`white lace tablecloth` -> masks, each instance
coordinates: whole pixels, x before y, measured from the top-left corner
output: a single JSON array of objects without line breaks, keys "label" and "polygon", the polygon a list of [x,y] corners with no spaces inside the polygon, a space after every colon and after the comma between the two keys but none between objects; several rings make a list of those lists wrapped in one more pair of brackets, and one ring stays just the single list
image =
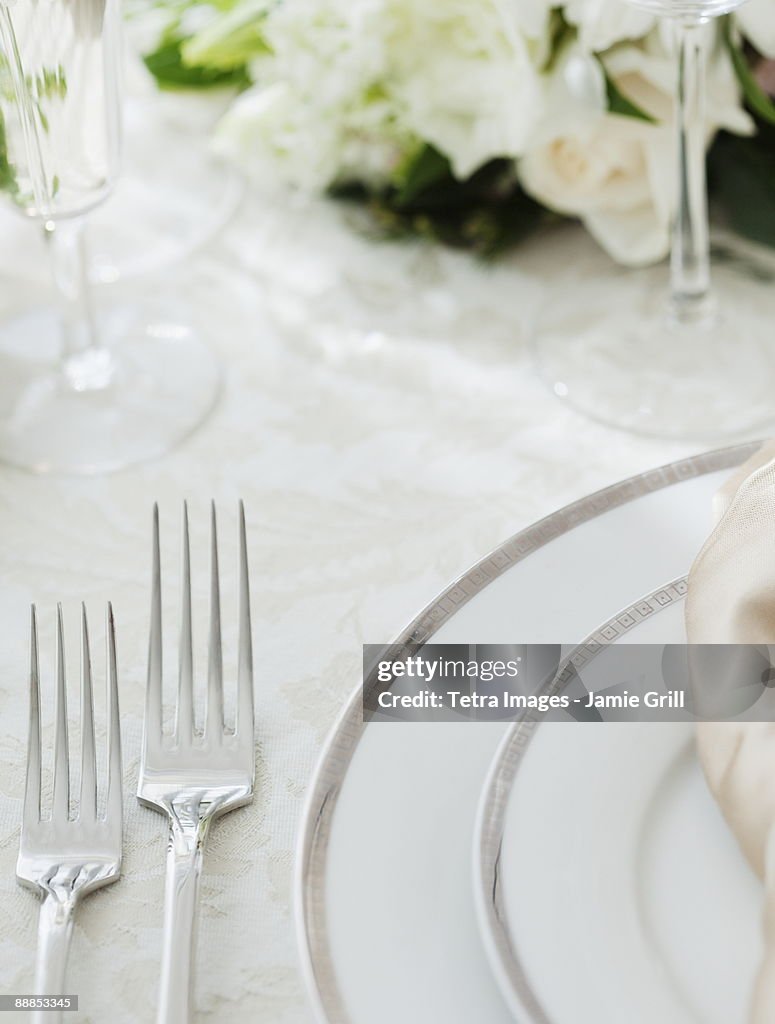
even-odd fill
[{"label": "white lace tablecloth", "polygon": [[[557,263],[586,258],[594,248],[579,232],[565,230],[528,245],[492,266],[418,243],[374,243],[349,211],[250,196],[223,234],[155,284],[179,295],[190,316],[209,334],[227,369],[222,401],[208,422],[182,447],[158,461],[99,479],[38,478],[3,468],[0,474],[0,992],[30,992],[36,933],[36,897],[14,881],[25,764],[29,603],[39,604],[45,684],[52,685],[54,602],[63,600],[68,621],[73,705],[77,689],[76,620],[81,598],[91,610],[97,677],[103,678],[100,617],[106,598],[114,602],[118,628],[125,774],[126,842],[123,879],[84,902],[75,929],[69,990],[80,995],[83,1021],[152,1021],[158,984],[166,839],[165,821],[134,800],[141,731],[149,599],[151,506],[159,501],[171,589],[174,582],[181,500],[190,500],[195,563],[194,609],[202,634],[207,615],[206,504],[212,496],[219,504],[224,545],[224,602],[234,594],[233,547],[236,500],[245,499],[249,528],[257,673],[258,785],[254,804],[225,818],[213,830],[203,877],[196,1002],[198,1020],[293,1023],[311,1020],[297,969],[290,891],[295,838],[305,790],[324,737],[346,697],[359,682],[362,642],[385,642],[445,585],[507,536],[569,501],[620,478],[694,451],[697,446],[633,439],[583,420],[557,402],[532,374],[523,333]],[[4,213],[0,221],[0,312],[43,297],[44,258],[33,226]],[[174,591],[166,623],[174,634]]]}]

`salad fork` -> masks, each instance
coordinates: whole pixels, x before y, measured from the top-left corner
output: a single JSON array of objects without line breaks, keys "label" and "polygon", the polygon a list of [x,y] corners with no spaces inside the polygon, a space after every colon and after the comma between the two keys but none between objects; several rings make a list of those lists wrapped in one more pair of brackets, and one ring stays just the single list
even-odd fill
[{"label": "salad fork", "polygon": [[184,502],[183,517],[181,619],[179,640],[177,704],[173,734],[165,735],[162,725],[162,630],[160,552],[158,505],[153,512],[152,596],[147,690],[138,798],[141,803],[168,816],[169,824],[161,979],[157,1021],[161,1024],[186,1024],[190,1018],[198,893],[204,846],[213,819],[252,800],[254,784],[254,706],[251,628],[245,516],[242,502],[239,507],[239,622],[236,723],[232,731],[224,723],[219,571],[215,503],[210,504],[210,618],[206,708],[203,730],[197,730],[194,715],[190,553],[188,510]]},{"label": "salad fork", "polygon": [[[118,880],[120,874],[122,843],[121,760],[115,634],[111,604],[107,608],[107,711],[108,723],[107,786],[104,814],[98,811],[91,663],[86,608],[81,608],[81,761],[80,796],[77,817],[71,818],[63,617],[61,605],[57,609],[56,642],[56,695],[53,788],[50,816],[41,814],[41,737],[37,615],[34,604],[31,610],[30,697],[27,769],[19,854],[16,868],[18,881],[44,895],[39,916],[36,993],[42,996],[64,995],[66,966],[76,907],[82,898],[95,889]],[[36,1024],[54,1024],[61,1019],[60,1008],[39,1010],[32,1015]]]}]

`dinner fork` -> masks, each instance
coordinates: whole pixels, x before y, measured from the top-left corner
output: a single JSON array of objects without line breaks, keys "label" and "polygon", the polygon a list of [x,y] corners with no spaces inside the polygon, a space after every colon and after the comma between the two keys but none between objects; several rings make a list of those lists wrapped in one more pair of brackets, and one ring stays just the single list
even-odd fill
[{"label": "dinner fork", "polygon": [[[41,806],[41,723],[37,616],[34,604],[31,610],[30,694],[27,769],[17,873],[18,881],[44,895],[40,909],[36,974],[36,993],[42,996],[64,995],[66,966],[76,907],[81,899],[96,888],[116,881],[120,875],[122,832],[121,757],[114,616],[110,603],[107,608],[107,785],[104,813],[98,810],[91,661],[86,609],[81,609],[81,752],[80,799],[76,818],[70,816],[70,787],[63,618],[61,604],[56,611],[56,694],[53,787],[50,815],[43,816]],[[36,1024],[51,1024],[62,1019],[60,1009],[49,1009],[32,1014]]]},{"label": "dinner fork", "polygon": [[164,734],[162,723],[162,630],[160,552],[158,505],[153,513],[151,620],[143,745],[138,791],[138,801],[167,815],[170,829],[167,859],[161,980],[157,1021],[161,1024],[187,1024],[191,1007],[198,891],[204,847],[212,819],[252,800],[254,784],[254,706],[251,625],[245,517],[242,502],[239,507],[239,623],[236,720],[233,731],[224,724],[219,570],[215,504],[210,505],[210,614],[207,689],[203,730],[197,730],[194,714],[190,550],[187,503],[183,503],[181,615],[179,640],[177,705],[172,735]]}]

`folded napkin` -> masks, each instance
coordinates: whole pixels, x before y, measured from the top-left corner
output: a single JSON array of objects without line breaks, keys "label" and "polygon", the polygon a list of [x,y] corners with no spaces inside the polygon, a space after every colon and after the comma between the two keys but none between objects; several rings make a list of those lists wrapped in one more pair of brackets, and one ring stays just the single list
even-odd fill
[{"label": "folded napkin", "polygon": [[[767,444],[733,476],[715,498],[714,509],[715,527],[690,571],[686,612],[687,635],[690,643],[775,644],[775,442]],[[749,862],[765,883],[765,953],[752,1001],[750,1024],[773,1024],[775,1020],[775,723],[722,723],[700,723],[697,734],[698,752],[710,787]]]}]

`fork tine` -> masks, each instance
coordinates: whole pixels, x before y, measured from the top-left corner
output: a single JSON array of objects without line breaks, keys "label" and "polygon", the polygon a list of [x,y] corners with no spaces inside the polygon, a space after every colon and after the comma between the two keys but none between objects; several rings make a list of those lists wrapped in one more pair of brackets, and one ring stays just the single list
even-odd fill
[{"label": "fork tine", "polygon": [[107,625],[107,679],[108,733],[107,759],[108,763],[108,781],[105,818],[113,825],[121,826],[122,816],[122,779],[120,721],[118,691],[118,680],[114,616],[111,602],[108,602],[106,615]]},{"label": "fork tine", "polygon": [[224,727],[223,714],[223,672],[219,573],[216,514],[215,502],[211,501],[211,577],[208,685],[206,711],[205,735],[216,738],[222,735]]},{"label": "fork tine", "polygon": [[86,608],[82,602],[81,631],[81,776],[80,786],[79,819],[87,818],[92,819],[96,816],[97,800],[97,792],[92,681],[91,661]]},{"label": "fork tine", "polygon": [[41,748],[40,721],[39,666],[36,608],[34,603],[31,607],[30,647],[30,683],[27,770],[25,786],[23,821],[24,828],[40,821]]},{"label": "fork tine", "polygon": [[187,502],[183,503],[183,525],[180,638],[179,647],[179,676],[176,721],[176,737],[179,743],[189,743],[193,735],[193,663],[192,640],[190,555],[189,527]]},{"label": "fork tine", "polygon": [[161,740],[162,724],[162,626],[159,515],[158,504],[154,504],[153,516],[152,563],[152,585],[151,614],[144,733],[144,746],[157,743]]},{"label": "fork tine", "polygon": [[248,564],[244,503],[240,500],[239,509],[239,586],[240,590],[239,605],[238,697],[237,718],[235,725],[235,732],[248,728],[252,736],[254,725],[253,665]]},{"label": "fork tine", "polygon": [[69,813],[69,761],[64,647],[64,632],[62,606],[57,604],[57,643],[56,674],[57,678],[53,792],[52,811],[52,821],[57,818],[67,820]]}]

